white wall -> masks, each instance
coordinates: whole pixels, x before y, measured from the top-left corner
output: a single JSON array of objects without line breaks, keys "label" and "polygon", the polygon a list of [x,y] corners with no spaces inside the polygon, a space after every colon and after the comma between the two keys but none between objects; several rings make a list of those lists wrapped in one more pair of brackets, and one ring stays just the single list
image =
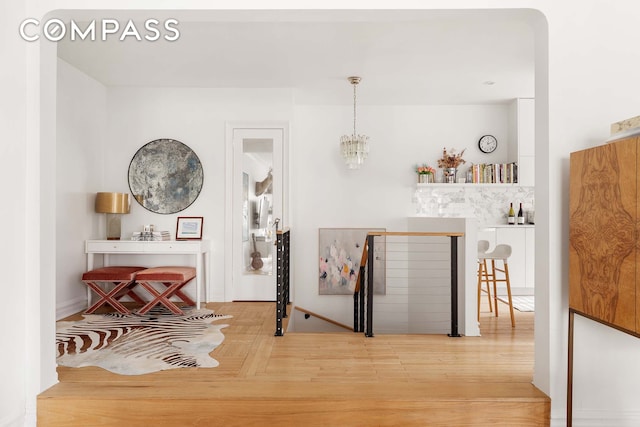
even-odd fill
[{"label": "white wall", "polygon": [[[108,139],[110,147],[103,160],[107,171],[104,184],[108,191],[128,191],[128,169],[131,158],[142,145],[159,138],[172,138],[181,141],[195,151],[203,165],[204,181],[201,194],[193,204],[183,211],[169,215],[156,214],[146,210],[133,201],[131,213],[122,218],[122,232],[124,237],[141,228],[143,224],[154,224],[157,230],[169,230],[174,236],[177,216],[204,216],[203,237],[212,240],[211,269],[213,273],[210,277],[213,299],[219,301],[224,299],[224,279],[225,233],[225,170],[232,165],[225,165],[225,130],[225,121],[290,121],[292,116],[291,89],[240,90],[208,89],[108,88]],[[146,265],[155,265],[168,262],[167,256],[155,257],[145,256],[128,260]],[[185,291],[193,295],[195,285],[188,284]],[[119,257],[113,257],[115,263]]]},{"label": "white wall", "polygon": [[[636,52],[640,29],[636,22],[640,12],[640,4],[633,1],[592,1],[576,4],[548,4],[549,40],[549,141],[538,140],[536,147],[536,262],[536,332],[549,329],[549,340],[536,340],[536,360],[544,363],[545,356],[549,358],[551,369],[548,379],[551,392],[553,417],[560,421],[565,414],[568,307],[568,210],[569,153],[600,144],[608,137],[611,123],[640,114],[636,97],[640,84],[636,70],[640,67],[640,57],[628,53]],[[640,340],[588,321],[577,321],[574,348],[575,363],[574,378],[578,386],[574,388],[574,425],[640,426],[637,399],[640,394]],[[539,102],[548,94],[536,93],[536,117],[540,117]],[[538,295],[538,285],[546,282],[548,295]],[[538,122],[535,135],[541,135]],[[538,311],[541,302],[546,309]],[[548,356],[540,354],[548,349]]]},{"label": "white wall", "polygon": [[[640,12],[640,4],[634,0],[567,2],[552,0],[459,0],[454,4],[446,0],[432,0],[418,4],[410,0],[372,2],[366,7],[487,9],[494,8],[536,8],[545,14],[536,27],[536,136],[536,240],[537,244],[536,297],[536,360],[535,383],[552,397],[552,425],[564,425],[566,381],[568,210],[568,158],[570,152],[598,144],[607,137],[609,124],[638,114],[637,94],[640,84],[637,74],[640,58],[636,55],[640,29],[636,22]],[[13,58],[1,68],[3,128],[11,145],[2,145],[3,178],[12,184],[6,190],[15,202],[13,209],[4,209],[3,223],[12,225],[8,232],[1,262],[11,266],[9,275],[14,287],[12,303],[2,313],[14,323],[9,336],[16,347],[25,346],[26,358],[17,357],[3,365],[1,394],[2,424],[16,426],[20,411],[33,415],[36,394],[51,384],[55,373],[51,336],[55,313],[47,308],[56,299],[51,286],[56,274],[47,258],[55,248],[55,233],[43,217],[56,203],[40,191],[56,174],[40,154],[50,154],[49,144],[55,135],[55,122],[39,113],[55,111],[55,78],[55,62],[48,44],[28,44],[18,39],[16,28],[24,17],[40,16],[54,8],[87,8],[87,3],[78,0],[3,2],[0,17],[3,34],[0,45],[4,58]],[[581,385],[575,392],[574,416],[584,418],[581,425],[637,425],[636,404],[626,400],[638,395],[640,341],[628,336],[618,339],[618,333],[589,322],[579,322],[575,350],[577,360],[576,379]],[[93,2],[92,8],[132,8],[127,0]],[[358,2],[347,0],[322,2],[323,8],[359,8]],[[270,1],[269,8],[301,7],[291,1]],[[605,368],[607,385],[603,387],[591,373]],[[370,193],[385,186],[382,178],[373,177]],[[136,3],[136,9],[159,7],[149,0]],[[244,7],[265,8],[261,2],[245,0]],[[186,7],[182,2],[168,1],[162,4],[168,8]],[[215,7],[237,8],[236,2],[220,1]],[[602,415],[601,422],[586,419],[594,410]],[[194,1],[188,7],[209,8],[209,3]],[[360,185],[365,182],[342,171],[343,176]],[[601,336],[608,349],[604,353]]]},{"label": "white wall", "polygon": [[86,258],[83,241],[88,237],[103,234],[105,229],[105,217],[94,212],[95,192],[106,191],[102,185],[105,173],[105,165],[102,160],[105,151],[109,149],[106,138],[107,130],[106,121],[107,91],[104,86],[60,59],[58,63],[57,131],[56,158],[57,163],[56,190],[57,194],[56,219],[56,276],[56,311],[58,319],[77,312],[86,307],[86,286],[80,282],[80,277],[86,266]]},{"label": "white wall", "polygon": [[[175,138],[190,146],[200,158],[204,171],[204,185],[200,196],[191,206],[178,214],[162,215],[147,211],[134,201],[131,213],[122,218],[123,237],[141,229],[143,224],[153,224],[157,230],[168,230],[174,235],[177,216],[205,216],[204,236],[213,241],[212,268],[212,295],[223,296],[224,262],[224,205],[224,121],[289,120],[294,110],[291,156],[293,226],[292,243],[295,247],[292,274],[297,304],[346,323],[352,320],[350,298],[343,298],[345,306],[335,303],[336,297],[318,297],[317,278],[318,227],[385,227],[391,230],[406,230],[405,219],[415,213],[412,201],[415,179],[414,166],[418,157],[434,165],[444,146],[467,150],[465,157],[468,161],[505,161],[506,147],[489,156],[481,154],[476,148],[477,139],[488,131],[503,139],[507,132],[508,110],[506,106],[442,106],[361,107],[359,111],[361,126],[372,138],[371,156],[360,171],[347,171],[339,153],[339,136],[350,129],[352,109],[347,106],[293,106],[289,90],[247,90],[124,88],[102,88],[85,77],[79,78],[69,70],[70,76],[59,78],[63,100],[63,114],[58,117],[60,135],[64,140],[59,148],[59,207],[66,210],[68,194],[79,192],[78,212],[83,212],[86,217],[79,221],[73,216],[59,219],[59,227],[69,237],[59,244],[58,265],[63,265],[58,281],[59,309],[84,301],[85,291],[76,278],[84,271],[85,261],[81,252],[84,239],[102,237],[95,226],[69,236],[67,230],[83,222],[91,224],[104,219],[85,207],[95,191],[128,191],[127,173],[130,159],[141,146],[156,138]],[[92,171],[105,171],[99,183],[77,183],[88,170],[68,171],[69,167],[78,161],[78,155],[93,164]],[[106,142],[92,160],[81,146],[73,149],[86,135],[85,125],[95,133],[94,139]],[[127,257],[125,262],[152,265],[168,262],[166,256]],[[98,113],[91,121],[71,108],[86,109],[83,100],[89,99],[98,105]],[[450,130],[457,121],[468,125],[453,136]],[[106,98],[106,127],[102,104],[96,100]],[[79,185],[84,191],[76,191]]]},{"label": "white wall", "polygon": [[353,298],[349,296],[318,296],[318,228],[385,228],[389,231],[407,231],[407,217],[416,215],[413,199],[416,180],[415,167],[416,163],[428,163],[436,166],[444,148],[466,149],[464,157],[469,162],[505,162],[507,157],[506,144],[501,144],[500,149],[490,155],[482,154],[476,147],[480,136],[491,132],[500,140],[506,140],[508,125],[508,107],[504,105],[479,106],[358,106],[358,132],[370,136],[370,155],[360,170],[348,170],[340,154],[339,136],[352,130],[352,106],[296,106],[292,129],[291,158],[292,244],[292,281],[295,285],[295,304],[344,324],[353,324]]},{"label": "white wall", "polygon": [[[17,39],[14,23],[25,14],[25,5],[19,2],[13,3],[2,2],[0,6],[0,53],[3,58],[11,58],[11,66],[3,59],[4,66],[0,67],[0,126],[4,139],[0,144],[0,179],[3,184],[3,197],[6,202],[0,210],[0,222],[3,226],[3,244],[0,249],[0,266],[4,272],[0,289],[6,290],[11,289],[10,300],[0,311],[0,320],[4,326],[1,335],[6,347],[16,351],[5,351],[2,358],[0,397],[0,426],[19,426],[24,423],[26,410],[29,401],[34,402],[29,396],[36,391],[29,388],[26,379],[32,363],[38,363],[37,353],[39,337],[27,335],[31,324],[27,325],[27,296],[29,291],[26,285],[27,259],[26,249],[35,249],[28,245],[26,237],[27,217],[27,191],[33,191],[25,177],[29,151],[26,143],[27,133],[27,121],[26,76],[27,52],[24,45]],[[25,353],[28,349],[34,350],[31,358]]]}]

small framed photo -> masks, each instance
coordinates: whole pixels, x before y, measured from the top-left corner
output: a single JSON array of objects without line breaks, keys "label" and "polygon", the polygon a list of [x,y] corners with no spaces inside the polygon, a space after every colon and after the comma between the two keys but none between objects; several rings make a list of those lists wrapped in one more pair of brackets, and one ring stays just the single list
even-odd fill
[{"label": "small framed photo", "polygon": [[177,219],[176,240],[198,240],[202,238],[203,217],[178,217]]}]

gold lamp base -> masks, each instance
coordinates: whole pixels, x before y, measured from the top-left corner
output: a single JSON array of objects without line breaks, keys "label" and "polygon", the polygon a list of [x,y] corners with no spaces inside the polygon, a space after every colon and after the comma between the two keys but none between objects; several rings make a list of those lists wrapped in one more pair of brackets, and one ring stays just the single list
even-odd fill
[{"label": "gold lamp base", "polygon": [[107,220],[107,240],[121,240],[121,214],[116,214],[108,213],[106,214]]}]

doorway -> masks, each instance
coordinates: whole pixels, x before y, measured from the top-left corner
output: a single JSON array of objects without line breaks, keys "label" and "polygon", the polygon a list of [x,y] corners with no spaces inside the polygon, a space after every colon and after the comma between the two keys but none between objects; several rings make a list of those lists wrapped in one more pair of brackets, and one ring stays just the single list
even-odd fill
[{"label": "doorway", "polygon": [[231,127],[229,134],[232,154],[231,201],[230,225],[231,229],[231,289],[224,289],[229,299],[236,301],[274,301],[276,297],[276,256],[275,245],[277,220],[282,220],[284,211],[283,200],[284,181],[283,177],[284,163],[285,131],[283,127],[270,128],[266,127]]}]

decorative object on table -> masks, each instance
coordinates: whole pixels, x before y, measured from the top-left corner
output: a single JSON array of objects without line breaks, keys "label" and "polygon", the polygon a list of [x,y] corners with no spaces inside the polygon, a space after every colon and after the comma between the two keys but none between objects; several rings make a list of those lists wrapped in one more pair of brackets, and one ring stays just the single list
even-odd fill
[{"label": "decorative object on table", "polygon": [[107,240],[120,240],[121,236],[121,215],[130,213],[130,201],[128,193],[103,192],[99,192],[96,194],[95,205],[95,213],[106,213],[107,235]]},{"label": "decorative object on table", "polygon": [[492,135],[483,135],[478,142],[478,146],[481,152],[486,153],[491,153],[496,150],[497,146],[497,139]]},{"label": "decorative object on table", "polygon": [[427,164],[419,165],[415,169],[418,176],[418,183],[433,183],[435,178],[435,169]]},{"label": "decorative object on table", "polygon": [[467,163],[462,157],[466,149],[464,149],[458,154],[455,149],[451,149],[448,153],[446,148],[444,148],[442,157],[438,161],[438,166],[444,170],[444,178],[447,183],[456,183],[456,176],[457,168],[462,164]]},{"label": "decorative object on table", "polygon": [[187,146],[179,141],[171,139],[157,139],[146,144],[137,151],[133,157],[129,166],[128,175],[129,186],[132,194],[139,204],[151,212],[163,214],[170,214],[182,211],[192,204],[197,198],[202,188],[203,182],[203,171],[201,163],[197,155]]},{"label": "decorative object on table", "polygon": [[362,164],[363,164],[369,153],[368,136],[362,134],[358,135],[356,131],[356,102],[357,98],[356,93],[356,87],[362,79],[356,76],[353,76],[348,78],[353,87],[353,133],[350,135],[345,135],[341,137],[341,152],[349,169],[359,169]]},{"label": "decorative object on table", "polygon": [[263,263],[261,253],[257,250],[255,234],[251,233],[253,245],[253,251],[251,254],[251,268],[254,270],[259,270],[263,267]]},{"label": "decorative object on table", "polygon": [[[375,228],[319,228],[319,295],[353,295],[356,285],[356,280],[359,272],[363,249],[369,231],[386,231],[385,229]],[[386,275],[386,267],[385,256],[386,246],[383,239],[377,237],[374,249],[374,293],[382,295],[386,293],[385,279]]]},{"label": "decorative object on table", "polygon": [[131,240],[138,241],[171,241],[171,233],[168,231],[141,231],[143,232],[137,231],[139,232],[133,232],[132,235]]},{"label": "decorative object on table", "polygon": [[185,367],[190,368],[218,367],[219,363],[208,355],[225,340],[221,330],[229,325],[224,324],[214,325],[213,321],[230,318],[233,316],[216,314],[211,310],[186,308],[184,315],[175,315],[163,307],[156,307],[145,315],[112,313],[84,315],[82,320],[56,322],[56,337],[57,361],[59,366],[77,367],[97,366],[117,374],[126,375],[139,375],[158,371]]},{"label": "decorative object on table", "polygon": [[176,240],[200,240],[202,237],[203,221],[203,217],[178,217],[177,219]]}]

